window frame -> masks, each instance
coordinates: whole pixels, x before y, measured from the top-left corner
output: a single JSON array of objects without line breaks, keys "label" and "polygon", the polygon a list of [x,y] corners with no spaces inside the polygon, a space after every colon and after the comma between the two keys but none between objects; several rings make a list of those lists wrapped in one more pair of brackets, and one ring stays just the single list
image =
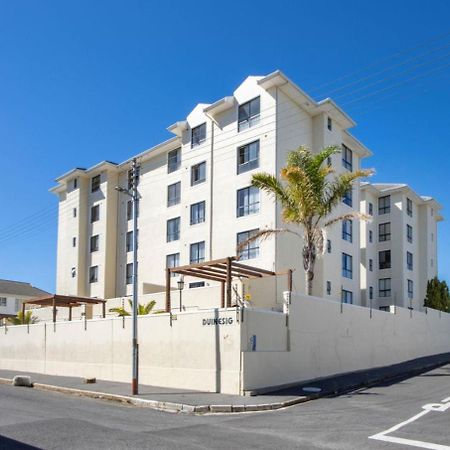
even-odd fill
[{"label": "window frame", "polygon": [[[166,225],[166,241],[167,243],[176,241],[180,240],[181,222],[181,217],[179,216],[167,220]],[[174,231],[170,232],[170,225],[172,224],[177,224],[177,226]]]},{"label": "window frame", "polygon": [[342,202],[348,206],[351,207],[353,206],[353,190],[351,187],[344,195],[342,199]]},{"label": "window frame", "polygon": [[378,215],[390,214],[391,210],[391,197],[390,195],[386,195],[378,198]]},{"label": "window frame", "polygon": [[[238,218],[260,213],[260,191],[258,187],[252,186],[247,186],[236,191],[236,217]],[[252,199],[252,194],[256,194],[257,200],[252,202],[250,202],[251,197]],[[242,197],[244,203],[240,204],[241,194],[245,194]]]},{"label": "window frame", "polygon": [[413,227],[409,224],[406,225],[407,231],[406,235],[407,237],[407,242],[409,243],[413,243]]},{"label": "window frame", "polygon": [[413,271],[414,268],[413,253],[408,251],[406,253],[406,262],[407,270]]},{"label": "window frame", "polygon": [[406,200],[407,205],[406,210],[407,214],[409,217],[413,217],[413,203],[411,199],[407,197]]},{"label": "window frame", "polygon": [[[238,259],[242,261],[246,260],[257,259],[260,254],[260,238],[246,244],[245,248],[237,250]],[[254,235],[259,232],[259,228],[248,230],[236,233],[236,248],[238,248],[240,244],[244,242],[250,238]],[[240,240],[241,237],[244,237],[244,239]]]},{"label": "window frame", "polygon": [[[133,262],[129,262],[131,263],[127,263],[125,269],[125,284],[127,285],[131,285],[133,282]],[[129,273],[129,268],[131,271],[131,273]]]},{"label": "window frame", "polygon": [[[168,185],[167,190],[167,207],[175,206],[176,205],[180,204],[181,200],[181,181],[179,181]],[[174,197],[175,198],[171,200],[170,195],[172,186],[173,187],[175,187],[175,194],[179,193],[178,194],[178,196]]]},{"label": "window frame", "polygon": [[[198,163],[191,166],[191,186],[195,186],[202,183],[206,181],[206,161],[203,161]],[[202,169],[201,171],[202,166],[204,168],[203,171],[203,178],[194,179],[194,174],[197,173],[200,177],[202,174]]]},{"label": "window frame", "polygon": [[[201,124],[200,124],[195,127],[191,128],[191,149],[195,148],[195,147],[199,146],[206,141],[207,129],[207,123],[205,122]],[[199,137],[194,140],[194,136],[198,130],[200,133]]]},{"label": "window frame", "polygon": [[383,222],[385,223],[380,223],[378,226],[378,241],[381,242],[386,242],[391,240],[391,222]]},{"label": "window frame", "polygon": [[[91,206],[90,215],[90,223],[94,223],[100,220],[100,204],[96,204],[96,205]],[[94,211],[96,212],[94,215]]]},{"label": "window frame", "polygon": [[[248,101],[238,105],[238,117],[237,124],[238,132],[251,128],[259,123],[261,115],[261,100],[260,96],[256,96]],[[241,111],[245,111],[245,107],[249,104],[249,112],[247,117],[241,119]],[[258,106],[257,108],[258,112],[252,113],[252,104],[258,101]]]},{"label": "window frame", "polygon": [[[238,147],[237,150],[237,175],[259,168],[260,146],[260,140],[258,139]],[[250,159],[251,146],[255,144],[257,147],[255,151],[256,155],[256,158]],[[241,162],[241,156],[246,156],[244,155],[248,155],[248,160],[242,163]],[[244,151],[244,153],[241,152]]]},{"label": "window frame", "polygon": [[89,284],[97,283],[98,281],[98,265],[94,265],[96,266],[90,266],[89,269]]},{"label": "window frame", "polygon": [[90,237],[90,241],[89,245],[90,253],[92,253],[98,251],[99,251],[99,235],[97,234]]},{"label": "window frame", "polygon": [[353,259],[352,255],[342,252],[342,277],[350,279],[353,279]]},{"label": "window frame", "polygon": [[[205,261],[205,241],[198,241],[200,242],[191,243],[189,249],[189,256],[190,264],[197,264]],[[193,253],[193,249],[197,248],[196,253],[196,258],[192,258]],[[202,252],[203,256],[199,256]]]},{"label": "window frame", "polygon": [[99,191],[101,186],[101,174],[100,174],[93,176],[91,179],[91,193]]},{"label": "window frame", "polygon": [[414,296],[414,284],[413,280],[409,279],[407,279],[407,295],[409,299],[412,299]]},{"label": "window frame", "polygon": [[346,219],[342,220],[342,239],[350,243],[354,242],[353,241],[353,221],[350,219]]},{"label": "window frame", "polygon": [[348,147],[344,144],[342,144],[342,165],[343,167],[351,172],[353,171],[353,151]]},{"label": "window frame", "polygon": [[[386,250],[382,250],[378,252],[379,271],[380,270],[392,269],[392,256],[391,251],[392,250],[388,249]],[[381,255],[384,255],[383,262],[382,261]],[[389,258],[387,258],[387,255],[389,255]]]},{"label": "window frame", "polygon": [[343,289],[341,291],[341,302],[345,304],[353,304],[353,291],[350,291]]},{"label": "window frame", "polygon": [[[172,173],[180,169],[181,165],[181,147],[168,151],[167,156],[167,174]],[[172,157],[172,154],[175,154],[175,162],[171,161]]]},{"label": "window frame", "polygon": [[[206,222],[206,203],[205,201],[201,201],[190,205],[190,225],[195,225]],[[199,211],[203,211],[203,215],[199,214]],[[196,211],[196,214],[194,214],[194,211]],[[193,220],[195,216],[196,220]],[[199,207],[202,206],[201,208]]]},{"label": "window frame", "polygon": [[[391,278],[380,278],[378,281],[378,293],[380,298],[386,298],[391,297],[392,293],[392,283]],[[383,284],[383,288],[382,290],[382,286]]]}]

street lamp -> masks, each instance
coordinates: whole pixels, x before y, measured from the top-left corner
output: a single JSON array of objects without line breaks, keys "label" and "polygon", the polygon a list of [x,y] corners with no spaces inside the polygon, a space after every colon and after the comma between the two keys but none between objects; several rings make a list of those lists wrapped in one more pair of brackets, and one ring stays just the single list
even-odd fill
[{"label": "street lamp", "polygon": [[138,323],[137,319],[138,313],[138,289],[137,266],[137,215],[139,198],[137,189],[138,171],[137,161],[135,157],[132,162],[132,189],[127,189],[120,187],[114,188],[119,192],[125,194],[132,198],[133,214],[133,285],[132,318],[132,395],[138,395],[138,346],[137,333]]},{"label": "street lamp", "polygon": [[179,292],[179,309],[181,313],[182,307],[182,291],[184,288],[184,276],[182,275],[180,275],[179,279],[178,277],[177,285]]}]

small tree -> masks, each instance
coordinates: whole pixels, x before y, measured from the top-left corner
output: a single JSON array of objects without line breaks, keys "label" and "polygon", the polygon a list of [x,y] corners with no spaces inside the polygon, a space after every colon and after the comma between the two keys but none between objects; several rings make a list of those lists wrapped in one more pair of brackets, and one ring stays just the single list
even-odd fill
[{"label": "small tree", "polygon": [[[153,300],[145,304],[138,304],[138,315],[147,315],[151,313],[153,309],[157,302]],[[115,312],[121,317],[125,316],[129,316],[132,314],[126,310],[122,305],[121,307],[117,307],[109,309],[110,312]],[[133,305],[132,300],[128,300],[129,302],[130,307],[132,310]]]},{"label": "small tree", "polygon": [[450,312],[450,294],[449,289],[447,283],[443,280],[442,282],[436,277],[427,282],[427,290],[426,297],[424,302],[424,306],[427,307],[446,312]]},{"label": "small tree", "polygon": [[373,170],[359,170],[337,174],[331,166],[327,164],[328,158],[332,155],[341,151],[338,147],[330,146],[315,154],[303,146],[289,153],[286,166],[281,170],[281,181],[274,175],[266,173],[257,173],[252,176],[252,185],[271,195],[275,200],[280,202],[282,209],[282,218],[287,225],[293,225],[293,228],[271,229],[266,229],[256,233],[238,247],[238,252],[250,242],[260,239],[265,239],[279,233],[290,233],[302,239],[302,248],[301,252],[306,280],[306,293],[312,296],[312,285],[316,260],[317,256],[323,252],[324,244],[324,232],[327,227],[347,219],[360,219],[366,217],[357,211],[350,211],[342,215],[333,216],[334,211],[342,201],[345,194],[351,191],[353,183],[357,180],[372,175]]},{"label": "small tree", "polygon": [[19,311],[16,316],[17,317],[12,317],[7,319],[10,324],[15,325],[28,324],[32,324],[37,323],[38,319],[35,315],[34,317],[31,310],[25,311],[25,315],[23,315],[22,311]]}]

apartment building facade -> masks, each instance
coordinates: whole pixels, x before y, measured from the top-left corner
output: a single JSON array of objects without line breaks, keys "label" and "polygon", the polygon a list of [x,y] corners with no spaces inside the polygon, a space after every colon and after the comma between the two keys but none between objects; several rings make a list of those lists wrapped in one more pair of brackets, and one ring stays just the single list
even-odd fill
[{"label": "apartment building facade", "polygon": [[[176,266],[235,255],[237,245],[258,229],[283,227],[279,206],[270,197],[251,186],[251,175],[259,170],[278,175],[286,160],[288,152],[304,145],[316,152],[329,145],[343,146],[344,152],[332,156],[330,163],[339,172],[358,169],[363,158],[371,155],[370,151],[347,131],[356,124],[329,98],[317,103],[282,73],[277,71],[264,77],[250,76],[230,95],[210,104],[198,104],[186,118],[175,123],[168,128],[174,137],[136,156],[139,164],[138,267],[139,292],[143,294],[160,291],[164,281],[166,266]],[[114,189],[118,186],[127,187],[130,181],[131,158],[120,165],[104,161],[88,169],[74,169],[57,179],[57,185],[52,190],[59,198],[57,273],[57,293],[112,298],[131,294],[133,241],[130,198]],[[360,304],[360,225],[357,220],[344,231],[339,223],[328,231],[326,253],[317,261],[313,295]],[[249,246],[241,251],[241,260],[255,266],[280,272],[290,268],[294,269],[294,289],[301,291],[305,288],[301,253],[302,241],[288,235],[281,235]],[[360,187],[356,183],[353,192],[344,198],[337,214],[359,209]],[[187,280],[190,287],[199,286],[199,280]]]},{"label": "apartment building facade", "polygon": [[363,183],[361,187],[361,212],[371,217],[371,221],[361,223],[361,288],[362,304],[367,306],[371,305],[375,308],[387,309],[392,305],[419,310],[423,309],[423,305],[426,294],[427,281],[437,275],[437,223],[443,219],[440,214],[441,206],[437,201],[429,197],[420,196],[405,184],[373,184]]}]

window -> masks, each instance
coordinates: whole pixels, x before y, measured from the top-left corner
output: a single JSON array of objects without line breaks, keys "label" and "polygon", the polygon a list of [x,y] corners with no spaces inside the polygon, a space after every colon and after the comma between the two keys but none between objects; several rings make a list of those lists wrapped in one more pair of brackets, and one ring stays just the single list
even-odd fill
[{"label": "window", "polygon": [[327,242],[327,253],[331,253],[332,251],[332,245],[331,240],[328,239]]},{"label": "window", "polygon": [[349,219],[347,219],[342,221],[342,239],[347,241],[351,243],[352,239],[353,221]]},{"label": "window", "polygon": [[409,279],[408,278],[407,282],[408,298],[411,299],[413,298],[413,281]]},{"label": "window", "polygon": [[353,165],[353,152],[348,147],[343,144],[342,145],[342,166],[350,171],[352,171]]},{"label": "window", "polygon": [[99,250],[99,235],[95,235],[90,237],[90,251],[91,253]]},{"label": "window", "polygon": [[72,240],[72,247],[76,247],[76,237],[73,237]]},{"label": "window", "polygon": [[77,268],[73,267],[71,269],[71,277],[74,278],[76,277],[76,269]]},{"label": "window", "polygon": [[390,297],[391,295],[391,279],[389,278],[382,278],[384,279],[379,279],[379,297]]},{"label": "window", "polygon": [[327,126],[328,130],[332,131],[332,120],[329,116],[327,119]]},{"label": "window", "polygon": [[[127,219],[128,221],[132,219],[133,219],[133,202],[134,201],[130,200],[127,203]],[[136,205],[137,212],[137,216],[139,216],[139,201],[136,201],[135,205]]]},{"label": "window", "polygon": [[168,152],[167,165],[167,173],[171,173],[179,169],[181,165],[181,148],[179,148]]},{"label": "window", "polygon": [[238,132],[249,128],[253,126],[259,122],[260,114],[260,97],[256,97],[256,98],[239,106],[238,113]]},{"label": "window", "polygon": [[[128,189],[131,190],[133,189],[133,169],[130,169],[128,172]],[[138,186],[140,181],[140,169],[141,168],[137,167],[136,174],[136,186]]]},{"label": "window", "polygon": [[371,271],[372,273],[373,269],[373,259],[369,259],[369,271]]},{"label": "window", "polygon": [[169,207],[180,203],[181,199],[181,182],[178,182],[168,186],[168,205]]},{"label": "window", "polygon": [[387,269],[391,268],[391,252],[390,250],[386,250],[384,251],[380,251],[379,254],[379,269]]},{"label": "window", "polygon": [[326,283],[326,287],[327,295],[331,295],[331,281],[327,281]]},{"label": "window", "polygon": [[368,211],[369,215],[373,216],[373,203],[369,202],[368,207]]},{"label": "window", "polygon": [[204,123],[192,129],[191,130],[191,148],[193,148],[199,145],[205,141],[206,137],[206,123]]},{"label": "window", "polygon": [[391,240],[391,226],[390,222],[386,223],[379,224],[379,242],[382,242]]},{"label": "window", "polygon": [[[173,253],[175,254],[170,254],[166,256],[166,267],[171,268],[176,267],[180,265],[180,254],[178,253]],[[177,274],[173,273],[170,275],[173,277],[177,276]]]},{"label": "window", "polygon": [[96,206],[91,207],[91,223],[93,223],[99,220],[99,205],[94,205]]},{"label": "window", "polygon": [[127,285],[132,284],[133,280],[133,263],[127,263],[126,268],[126,283]]},{"label": "window", "polygon": [[238,259],[243,260],[253,259],[259,257],[259,239],[254,240],[245,244],[243,247],[239,248],[243,243],[259,232],[259,229],[250,230],[238,233],[237,234]]},{"label": "window", "polygon": [[341,299],[342,303],[351,304],[353,304],[353,292],[345,290],[342,290],[341,295]]},{"label": "window", "polygon": [[133,243],[134,245],[133,238],[133,231],[128,231],[126,234],[126,252],[130,252],[133,251]]},{"label": "window", "polygon": [[189,283],[189,287],[190,289],[197,288],[205,287],[205,282],[203,281],[199,282],[193,282]]},{"label": "window", "polygon": [[167,242],[175,241],[180,239],[180,217],[176,217],[167,221]]},{"label": "window", "polygon": [[352,256],[348,254],[344,253],[342,253],[342,276],[348,278],[352,279]]},{"label": "window", "polygon": [[192,166],[191,169],[191,186],[204,182],[206,179],[206,162],[202,162],[200,163]]},{"label": "window", "polygon": [[93,266],[89,268],[89,283],[94,283],[98,281],[98,266]]},{"label": "window", "polygon": [[413,229],[411,225],[407,224],[407,241],[410,243],[414,242],[413,241]]},{"label": "window", "polygon": [[77,216],[77,208],[73,208],[73,217],[76,218]]},{"label": "window", "polygon": [[379,215],[387,214],[390,213],[390,196],[388,195],[389,196],[384,196],[379,198],[378,201],[378,211]]},{"label": "window", "polygon": [[371,230],[369,230],[369,243],[372,243],[373,241],[373,231]]},{"label": "window", "polygon": [[191,205],[190,210],[190,223],[191,225],[198,224],[204,222],[205,222],[205,201],[203,201]]},{"label": "window", "polygon": [[95,176],[91,179],[91,192],[94,192],[99,190],[100,188],[101,180],[101,176],[100,174]]},{"label": "window", "polygon": [[259,167],[259,140],[254,142],[247,144],[238,148],[237,163],[237,174],[243,173],[254,169]]},{"label": "window", "polygon": [[343,203],[351,207],[352,207],[352,189],[350,189],[350,190],[346,192],[343,198]]},{"label": "window", "polygon": [[7,306],[7,298],[3,297],[0,297],[0,306],[5,307]]},{"label": "window", "polygon": [[190,245],[190,264],[193,264],[203,262],[205,259],[205,243],[203,240],[202,242],[194,243]]},{"label": "window", "polygon": [[411,199],[407,198],[407,215],[411,217],[413,216],[413,203]]},{"label": "window", "polygon": [[332,167],[332,158],[330,155],[327,159],[327,165],[328,167]]},{"label": "window", "polygon": [[259,211],[260,200],[259,199],[259,189],[253,186],[249,186],[251,187],[244,188],[237,191],[237,217],[240,217],[252,214],[258,213]]},{"label": "window", "polygon": [[373,288],[371,285],[369,288],[369,299],[372,300],[373,300]]},{"label": "window", "polygon": [[389,312],[390,312],[390,306],[380,306],[379,309],[380,311]]},{"label": "window", "polygon": [[77,189],[78,185],[78,180],[76,177],[73,181],[73,189]]},{"label": "window", "polygon": [[407,269],[409,270],[413,270],[413,254],[411,252],[407,252]]}]

